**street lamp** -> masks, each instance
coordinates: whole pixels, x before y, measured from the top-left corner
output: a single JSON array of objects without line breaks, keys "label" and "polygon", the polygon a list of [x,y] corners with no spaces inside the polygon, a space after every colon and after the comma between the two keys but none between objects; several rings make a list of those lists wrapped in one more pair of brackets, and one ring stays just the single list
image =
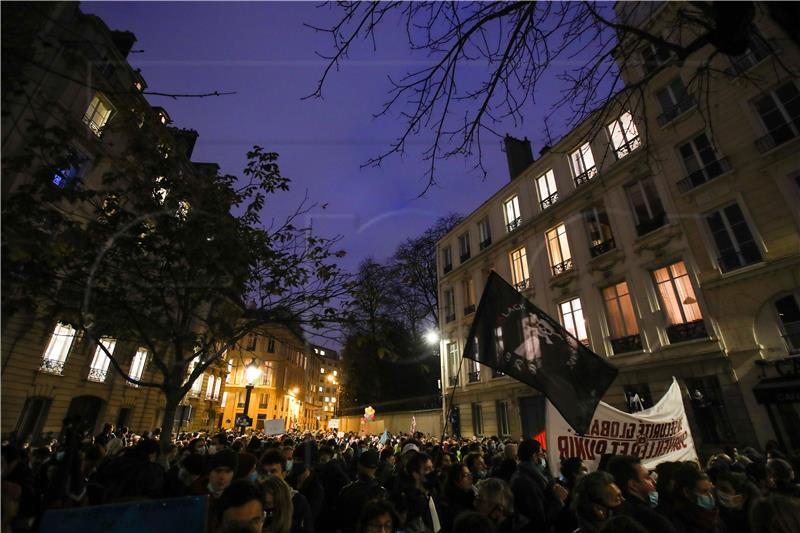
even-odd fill
[{"label": "street lamp", "polygon": [[424,339],[428,345],[434,346],[438,344],[440,339],[437,330],[428,330],[424,335]]},{"label": "street lamp", "polygon": [[[249,406],[251,395],[255,382],[261,374],[261,370],[255,362],[253,358],[245,370],[245,378],[247,382],[246,387],[246,394],[244,406],[244,416],[248,417]],[[244,434],[246,425],[240,425],[240,434]]]}]

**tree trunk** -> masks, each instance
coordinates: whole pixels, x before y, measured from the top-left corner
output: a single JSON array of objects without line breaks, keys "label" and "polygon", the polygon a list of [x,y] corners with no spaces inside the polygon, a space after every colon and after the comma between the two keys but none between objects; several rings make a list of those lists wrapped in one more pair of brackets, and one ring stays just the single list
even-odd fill
[{"label": "tree trunk", "polygon": [[162,423],[160,439],[160,446],[162,458],[165,457],[172,442],[171,437],[177,408],[182,398],[178,390],[171,390],[164,392],[166,400],[164,415]]}]

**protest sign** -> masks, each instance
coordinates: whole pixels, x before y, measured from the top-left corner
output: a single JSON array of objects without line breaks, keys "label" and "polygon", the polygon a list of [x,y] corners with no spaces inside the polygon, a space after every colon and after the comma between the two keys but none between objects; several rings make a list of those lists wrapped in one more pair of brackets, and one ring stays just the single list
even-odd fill
[{"label": "protest sign", "polygon": [[584,460],[590,471],[596,471],[603,454],[630,455],[639,457],[646,468],[654,468],[659,462],[697,460],[696,452],[677,381],[673,377],[673,383],[661,400],[651,408],[632,414],[625,413],[601,401],[585,434],[577,434],[551,404],[547,403],[546,434],[548,461],[553,475],[557,476],[561,458],[578,457]]},{"label": "protest sign", "polygon": [[328,420],[328,429],[339,429],[340,427],[340,419],[336,418],[331,418],[333,419]]},{"label": "protest sign", "polygon": [[266,436],[273,435],[279,435],[285,433],[285,423],[284,419],[273,419],[264,421],[264,432]]}]

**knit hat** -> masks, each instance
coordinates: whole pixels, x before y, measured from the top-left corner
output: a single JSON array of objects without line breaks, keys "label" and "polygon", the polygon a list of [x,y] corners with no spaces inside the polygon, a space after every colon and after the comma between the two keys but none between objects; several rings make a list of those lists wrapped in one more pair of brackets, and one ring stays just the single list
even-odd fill
[{"label": "knit hat", "polygon": [[207,456],[206,470],[209,472],[217,468],[228,468],[235,472],[237,471],[238,463],[238,454],[232,450],[226,448],[214,454]]},{"label": "knit hat", "polygon": [[378,468],[379,458],[378,452],[372,449],[368,449],[361,454],[358,459],[358,464],[366,468]]}]

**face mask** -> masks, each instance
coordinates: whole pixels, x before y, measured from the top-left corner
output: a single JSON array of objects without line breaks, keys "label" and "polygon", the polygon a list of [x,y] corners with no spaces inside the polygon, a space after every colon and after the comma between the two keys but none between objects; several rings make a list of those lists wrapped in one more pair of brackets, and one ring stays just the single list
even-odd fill
[{"label": "face mask", "polygon": [[248,479],[254,484],[258,483],[259,477],[258,473],[257,471],[253,471],[248,475]]},{"label": "face mask", "polygon": [[487,471],[485,470],[477,470],[475,474],[477,478],[477,479],[481,480],[486,478],[487,476]]},{"label": "face mask", "polygon": [[710,510],[715,508],[715,501],[713,496],[706,494],[702,495],[696,495],[696,501],[697,505],[703,509]]},{"label": "face mask", "polygon": [[217,449],[217,446],[215,445],[210,445],[207,450],[208,452],[208,454],[212,454],[216,453]]},{"label": "face mask", "polygon": [[293,460],[287,460],[286,463],[286,472],[290,472],[293,466]]},{"label": "face mask", "polygon": [[731,495],[721,492],[717,492],[717,498],[720,504],[724,507],[731,509],[741,509],[743,505],[744,501],[744,497],[741,495]]},{"label": "face mask", "polygon": [[652,507],[656,507],[658,504],[658,497],[659,495],[657,491],[652,491],[648,492],[648,497],[650,504]]}]

